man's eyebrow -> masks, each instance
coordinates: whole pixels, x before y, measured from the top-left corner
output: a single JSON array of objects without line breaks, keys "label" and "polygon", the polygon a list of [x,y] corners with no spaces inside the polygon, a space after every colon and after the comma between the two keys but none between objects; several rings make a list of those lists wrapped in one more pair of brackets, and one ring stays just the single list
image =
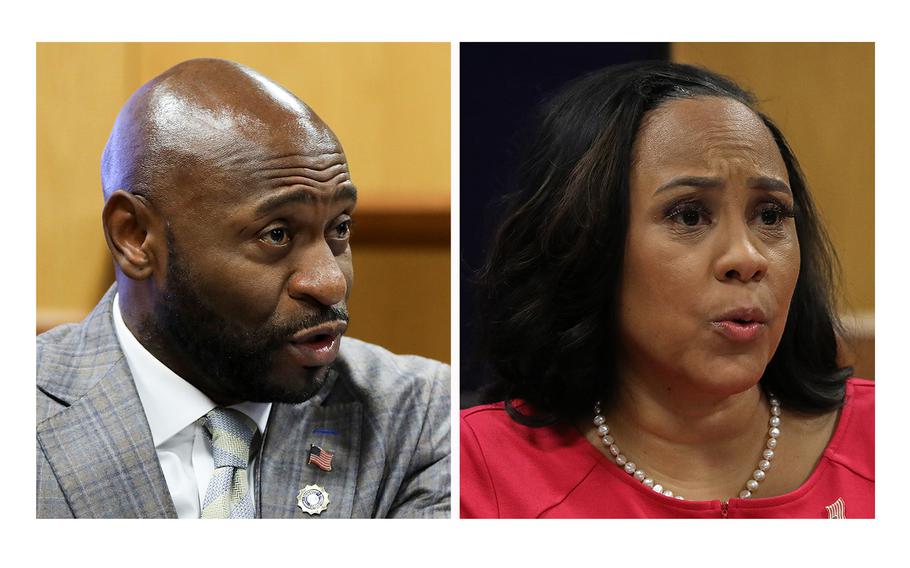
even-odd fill
[{"label": "man's eyebrow", "polygon": [[[259,203],[256,208],[254,214],[257,216],[261,216],[286,205],[293,203],[300,203],[311,204],[316,202],[317,198],[311,193],[302,189],[270,196]],[[349,182],[337,188],[332,198],[332,201],[349,201],[356,204],[357,198],[357,190],[355,186]]]},{"label": "man's eyebrow", "polygon": [[346,183],[337,189],[333,200],[340,201],[347,200],[356,203],[357,201],[357,188],[351,183]]},{"label": "man's eyebrow", "polygon": [[[676,187],[691,187],[707,189],[714,189],[722,186],[724,182],[721,178],[717,177],[689,176],[681,176],[672,179],[662,185],[655,190],[654,195]],[[754,189],[792,193],[791,189],[787,183],[777,178],[766,176],[749,177],[746,181],[748,187]]]}]

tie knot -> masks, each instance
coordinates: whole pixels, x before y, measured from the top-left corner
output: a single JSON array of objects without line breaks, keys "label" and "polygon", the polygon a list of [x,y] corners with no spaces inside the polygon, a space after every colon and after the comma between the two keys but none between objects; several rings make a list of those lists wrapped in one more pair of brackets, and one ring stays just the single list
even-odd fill
[{"label": "tie knot", "polygon": [[244,469],[248,466],[251,442],[258,429],[254,421],[241,412],[233,409],[216,407],[205,415],[203,424],[211,436],[213,449],[214,467],[217,468],[226,466]]}]

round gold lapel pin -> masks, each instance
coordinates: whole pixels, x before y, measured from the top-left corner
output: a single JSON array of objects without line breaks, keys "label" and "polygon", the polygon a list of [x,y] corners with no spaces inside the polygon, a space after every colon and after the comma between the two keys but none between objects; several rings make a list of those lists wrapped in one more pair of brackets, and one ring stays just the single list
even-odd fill
[{"label": "round gold lapel pin", "polygon": [[317,485],[307,485],[297,494],[297,505],[303,512],[312,515],[317,515],[326,510],[330,501],[328,492],[323,488]]}]

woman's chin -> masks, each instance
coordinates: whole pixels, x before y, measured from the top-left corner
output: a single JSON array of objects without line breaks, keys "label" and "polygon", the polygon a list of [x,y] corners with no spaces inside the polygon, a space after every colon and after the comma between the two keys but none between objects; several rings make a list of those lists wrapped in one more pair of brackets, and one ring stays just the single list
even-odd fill
[{"label": "woman's chin", "polygon": [[699,374],[696,380],[699,384],[699,389],[707,394],[718,397],[727,397],[743,393],[755,387],[759,382],[764,372],[766,365],[766,361],[734,360],[711,364],[704,372]]}]

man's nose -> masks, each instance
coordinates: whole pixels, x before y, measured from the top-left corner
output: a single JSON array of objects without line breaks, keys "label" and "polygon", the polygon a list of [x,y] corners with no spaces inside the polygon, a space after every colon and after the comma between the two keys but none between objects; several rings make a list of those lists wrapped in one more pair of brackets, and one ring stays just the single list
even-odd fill
[{"label": "man's nose", "polygon": [[339,263],[339,257],[335,256],[326,242],[320,242],[308,247],[299,254],[296,270],[291,276],[288,282],[288,295],[296,300],[314,301],[325,306],[331,306],[341,303],[346,299],[348,290],[348,283]]},{"label": "man's nose", "polygon": [[719,253],[715,266],[715,277],[721,281],[737,280],[744,283],[752,281],[759,281],[766,275],[768,268],[768,259],[765,254],[761,242],[745,221],[728,224],[728,230],[720,234]]}]

